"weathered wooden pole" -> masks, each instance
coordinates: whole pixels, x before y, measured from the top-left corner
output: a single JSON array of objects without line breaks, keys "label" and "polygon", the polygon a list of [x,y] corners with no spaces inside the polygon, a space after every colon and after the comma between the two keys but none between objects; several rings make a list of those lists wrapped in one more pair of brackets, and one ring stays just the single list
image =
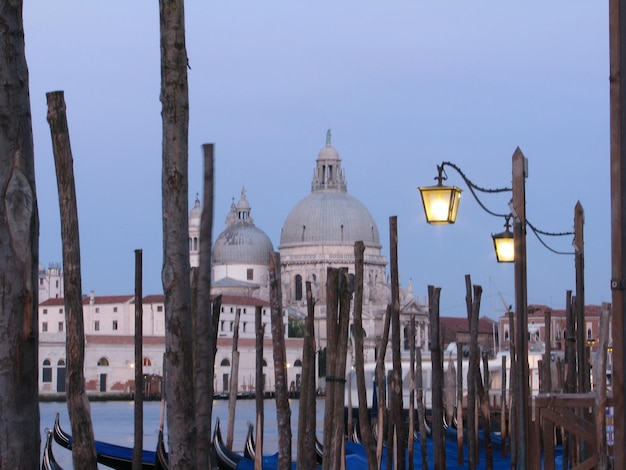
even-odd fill
[{"label": "weathered wooden pole", "polygon": [[73,465],[76,470],[91,470],[97,467],[95,443],[89,402],[85,389],[84,366],[84,322],[82,302],[79,229],[72,155],[69,136],[64,95],[62,91],[46,93],[48,108],[47,118],[50,126],[56,170],[61,221],[61,230],[63,253],[63,270],[65,293],[64,297],[66,330],[66,398],[71,424],[73,440],[72,457]]},{"label": "weathered wooden pole", "polygon": [[545,339],[544,364],[544,380],[542,384],[544,392],[548,393],[552,393],[553,383],[552,385],[551,358],[552,354],[551,349],[551,310],[547,309],[544,315],[545,331]]},{"label": "weathered wooden pole", "polygon": [[[565,379],[564,388],[564,393],[575,393],[577,380],[576,361],[576,329],[575,314],[572,303],[572,292],[567,290],[566,301],[566,318],[565,345],[565,359],[567,371]],[[564,437],[564,462],[574,462],[575,458],[576,440],[575,435],[567,431]]]},{"label": "weathered wooden pole", "polygon": [[[626,346],[624,342],[626,338],[626,302],[624,296],[626,285],[626,148],[626,121],[623,116],[626,98],[626,73],[622,72],[626,69],[626,31],[622,26],[626,21],[626,9],[620,0],[609,0],[609,47],[610,69],[609,74],[610,96],[610,163],[611,185],[611,276],[612,302],[613,368],[612,373],[614,390],[626,390]],[[626,398],[624,393],[616,393],[614,397],[615,436],[614,449],[614,468],[626,468]]]},{"label": "weathered wooden pole", "polygon": [[134,346],[135,368],[135,385],[134,408],[134,435],[133,458],[132,466],[134,470],[141,470],[142,466],[143,440],[143,400],[144,396],[143,365],[142,341],[143,337],[142,292],[142,250],[135,250],[135,342]]},{"label": "weathered wooden pole", "polygon": [[256,306],[255,311],[255,330],[256,352],[255,361],[256,365],[255,374],[255,394],[256,416],[255,461],[254,466],[255,470],[262,470],[263,444],[264,437],[263,433],[264,429],[264,394],[263,371],[263,353],[264,331],[264,326],[262,322],[262,306]]},{"label": "weathered wooden pole", "polygon": [[414,445],[415,423],[415,351],[415,316],[411,315],[409,322],[409,334],[408,343],[410,354],[410,365],[409,378],[410,382],[409,387],[409,423],[407,445],[408,450],[407,457],[409,470],[414,470]]},{"label": "weathered wooden pole", "polygon": [[337,470],[343,467],[343,456],[345,428],[343,416],[344,412],[345,375],[346,367],[348,329],[350,313],[350,301],[351,295],[346,269],[327,268],[327,335],[328,339],[327,368],[329,374],[326,378],[326,400],[324,422],[324,446],[322,466],[324,470]]},{"label": "weathered wooden pole", "polygon": [[500,428],[502,445],[501,448],[501,456],[505,457],[507,453],[507,405],[506,407],[507,399],[507,375],[506,371],[507,363],[507,359],[505,355],[502,355],[501,366],[501,400],[500,407],[501,411],[500,416]]},{"label": "weathered wooden pole", "polygon": [[596,452],[598,456],[598,470],[608,470],[609,466],[607,447],[605,414],[606,406],[606,374],[607,352],[607,346],[609,339],[609,327],[611,312],[611,306],[607,303],[603,303],[599,323],[599,330],[596,359],[593,365],[595,390],[596,390],[595,405],[595,416],[594,416],[597,445]]},{"label": "weathered wooden pole", "polygon": [[467,420],[468,436],[468,446],[469,468],[474,470],[478,464],[478,448],[477,450],[478,437],[476,432],[477,426],[476,408],[477,404],[477,374],[479,371],[479,356],[477,340],[478,325],[477,320],[473,315],[474,303],[472,296],[472,288],[470,276],[466,274],[465,278],[466,290],[466,305],[468,321],[470,333],[469,356],[469,362],[467,375],[468,391],[468,416]]},{"label": "weathered wooden pole", "polygon": [[392,307],[391,312],[392,359],[393,367],[391,392],[390,396],[391,410],[391,421],[393,428],[393,437],[396,443],[395,460],[394,468],[405,468],[405,451],[404,446],[406,442],[403,415],[403,394],[401,354],[400,339],[402,335],[400,321],[399,280],[398,265],[398,240],[397,219],[396,215],[389,218],[390,238],[390,263],[391,285],[391,303]]},{"label": "weathered wooden pole", "polygon": [[423,388],[422,365],[421,347],[417,347],[415,351],[416,355],[416,363],[417,367],[416,374],[417,401],[418,423],[420,439],[420,443],[422,470],[428,470],[428,464],[427,431],[426,432],[424,397]]},{"label": "weathered wooden pole", "polygon": [[167,395],[168,399],[167,414],[169,452],[168,457],[171,468],[192,468],[197,465],[195,413],[195,404],[193,378],[193,342],[191,308],[190,264],[188,238],[188,143],[189,104],[187,70],[188,64],[185,41],[184,0],[159,0],[161,68],[161,88],[160,92],[162,127],[162,172],[161,177],[163,236],[163,265],[161,275],[164,296],[165,314],[165,348],[168,366]]},{"label": "weathered wooden pole", "polygon": [[579,333],[577,344],[579,387],[578,389],[581,394],[590,391],[590,382],[589,359],[586,353],[586,335],[584,281],[584,241],[583,237],[584,231],[584,211],[580,202],[577,202],[574,211],[574,239],[573,243],[575,252],[574,258],[575,260],[576,290],[574,308],[575,306],[576,328]]},{"label": "weathered wooden pole", "polygon": [[463,343],[457,341],[457,407],[456,411],[457,419],[457,464],[460,466],[464,465],[464,445],[463,416],[463,390],[464,392],[463,383]]},{"label": "weathered wooden pole", "polygon": [[195,305],[194,328],[194,376],[197,436],[196,434],[197,468],[206,468],[210,470],[212,465],[211,453],[212,445],[211,439],[212,411],[214,392],[214,373],[215,357],[217,349],[217,339],[221,302],[221,295],[212,305],[211,298],[211,259],[214,197],[214,144],[204,144],[202,148],[203,154],[203,203],[200,224],[199,265],[197,269],[197,283],[191,303]]},{"label": "weathered wooden pole", "polygon": [[[440,288],[432,286],[428,286],[429,298],[430,345],[432,368],[432,427],[433,445],[435,449],[445,449],[445,439],[443,417],[443,365],[441,345],[441,337],[439,321],[439,310]],[[434,470],[444,470],[446,467],[446,457],[445,452],[435,452]]]},{"label": "weathered wooden pole", "polygon": [[315,354],[314,317],[315,300],[313,298],[311,282],[307,280],[305,284],[307,303],[307,316],[305,320],[305,332],[303,344],[303,364],[299,408],[297,452],[297,464],[299,469],[306,470],[314,470],[316,465],[315,439],[316,433]]},{"label": "weathered wooden pole", "polygon": [[270,281],[271,327],[273,346],[273,353],[275,384],[276,406],[278,433],[278,446],[279,450],[278,465],[278,470],[286,470],[291,469],[291,456],[292,452],[291,445],[292,436],[291,427],[291,414],[289,402],[286,365],[287,361],[286,355],[285,338],[282,310],[282,298],[280,268],[280,255],[276,253],[270,253],[270,261],[269,265]]},{"label": "weathered wooden pole", "polygon": [[519,398],[519,394],[517,388],[517,376],[516,372],[517,368],[516,336],[516,322],[514,319],[514,311],[510,310],[508,313],[509,320],[510,346],[509,350],[510,354],[509,377],[510,381],[509,394],[510,398],[509,413],[509,437],[510,449],[512,468],[517,465],[518,442],[517,441],[517,402]]},{"label": "weathered wooden pole", "polygon": [[366,391],[365,375],[364,370],[364,355],[363,351],[364,347],[362,315],[363,299],[364,269],[364,256],[365,246],[362,241],[355,242],[355,284],[354,307],[354,329],[355,351],[355,367],[359,408],[359,428],[362,441],[365,449],[369,470],[377,470],[377,465],[375,444],[370,423]]},{"label": "weathered wooden pole", "polygon": [[[482,381],[480,377],[480,370],[479,368],[478,385],[478,393],[480,401],[480,407],[483,419],[483,427],[482,425],[485,447],[486,470],[493,470],[493,453],[491,437],[491,422],[489,398],[489,369],[487,353],[483,351],[482,358],[484,374]],[[479,311],[479,307],[476,307],[475,316],[478,317]],[[478,292],[476,297],[480,298],[480,294]],[[478,286],[475,286],[475,293]],[[478,299],[478,305],[480,302]]]},{"label": "weathered wooden pole", "polygon": [[38,354],[39,341],[38,304],[39,222],[37,203],[32,124],[31,99],[29,95],[29,72],[26,58],[24,36],[23,1],[3,2],[0,12],[0,34],[3,38],[0,50],[0,80],[3,90],[0,99],[0,189],[0,290],[2,297],[0,321],[0,389],[0,454],[3,468],[18,469],[35,469],[39,464],[41,435],[38,386],[41,372]]},{"label": "weathered wooden pole", "polygon": [[512,157],[512,209],[515,216],[513,226],[515,251],[514,258],[515,299],[516,331],[516,386],[519,393],[517,403],[516,418],[518,427],[516,437],[518,445],[517,462],[519,470],[533,470],[528,467],[529,452],[537,452],[538,449],[530,449],[528,442],[528,435],[531,417],[529,412],[530,402],[529,379],[528,345],[527,272],[526,237],[526,213],[525,182],[527,166],[527,161],[518,146]]},{"label": "weathered wooden pole", "polygon": [[232,356],[229,397],[228,418],[227,433],[226,446],[232,450],[234,431],[234,425],[237,399],[238,387],[239,353],[238,349],[239,327],[241,312],[241,308],[236,309],[233,331]]},{"label": "weathered wooden pole", "polygon": [[377,469],[381,466],[383,446],[385,440],[384,425],[387,418],[386,409],[387,398],[386,393],[385,359],[389,336],[391,319],[391,306],[388,304],[385,316],[383,331],[380,347],[380,351],[376,361],[376,379],[378,395],[377,432]]}]

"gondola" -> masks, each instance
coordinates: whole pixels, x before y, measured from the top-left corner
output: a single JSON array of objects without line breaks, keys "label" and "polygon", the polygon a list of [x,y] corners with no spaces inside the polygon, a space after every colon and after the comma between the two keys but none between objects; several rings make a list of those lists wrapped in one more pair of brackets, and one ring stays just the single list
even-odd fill
[{"label": "gondola", "polygon": [[56,461],[54,457],[52,449],[53,435],[53,431],[49,429],[46,429],[47,436],[45,445],[43,455],[41,470],[64,470]]},{"label": "gondola", "polygon": [[220,470],[235,470],[239,461],[243,458],[243,455],[237,453],[227,448],[222,439],[219,419],[217,419],[213,436],[213,446],[215,450],[217,458],[217,462]]},{"label": "gondola", "polygon": [[[253,427],[252,423],[248,422],[248,432],[245,443],[244,448],[244,454],[243,456],[247,459],[254,461],[256,456],[254,436]],[[316,437],[315,442],[316,461],[318,464],[322,464],[323,450],[323,445]],[[215,446],[217,450],[217,445],[215,445]]]},{"label": "gondola", "polygon": [[248,431],[244,447],[244,457],[251,460],[255,461],[255,447],[256,445],[254,439],[254,429],[252,423],[248,422]]},{"label": "gondola", "polygon": [[168,470],[169,468],[168,457],[167,452],[165,448],[163,436],[163,431],[161,428],[159,431],[157,444],[155,466],[155,470]]},{"label": "gondola", "polygon": [[[132,470],[133,465],[133,448],[120,446],[99,441],[95,441],[97,457],[97,461],[104,465],[117,470]],[[61,429],[59,419],[59,412],[56,415],[53,433],[54,440],[60,445],[68,450],[72,449],[72,436]],[[156,451],[142,450],[142,470],[155,470]]]}]

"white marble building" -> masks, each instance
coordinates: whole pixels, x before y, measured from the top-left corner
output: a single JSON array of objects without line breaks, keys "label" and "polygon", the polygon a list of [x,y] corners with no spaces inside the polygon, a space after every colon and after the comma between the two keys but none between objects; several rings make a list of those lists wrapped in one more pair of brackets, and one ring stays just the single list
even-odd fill
[{"label": "white marble building", "polygon": [[[328,267],[344,267],[354,274],[354,244],[361,239],[365,245],[365,278],[363,312],[365,336],[365,361],[375,361],[382,333],[384,313],[390,301],[390,285],[386,274],[387,262],[381,251],[378,228],[367,208],[347,191],[347,182],[338,152],[332,147],[329,130],[325,145],[319,152],[314,170],[310,194],[300,201],[286,217],[278,247],[280,254],[285,333],[289,317],[301,319],[306,315],[305,282],[311,281],[315,300],[315,333],[317,350],[322,352],[326,345],[325,278]],[[223,294],[218,335],[218,348],[215,367],[215,392],[228,392],[232,360],[232,336],[236,312],[240,312],[238,392],[244,393],[255,390],[255,308],[260,307],[265,324],[270,322],[269,285],[269,257],[274,248],[268,236],[254,224],[246,192],[243,188],[238,203],[232,203],[225,222],[226,228],[217,236],[212,253],[212,295]],[[83,300],[85,327],[85,366],[86,388],[90,394],[127,394],[134,388],[134,323],[135,301],[133,295],[97,296],[93,292]],[[64,394],[65,360],[65,333],[61,270],[52,268],[40,271],[39,354],[41,364],[40,391],[42,395]],[[164,345],[164,304],[162,295],[149,295],[142,299],[143,323],[143,374],[162,376]],[[414,298],[410,283],[406,290],[401,289],[401,317],[404,322],[414,316],[417,326],[417,343],[427,356],[428,321],[427,308]],[[302,369],[302,338],[286,338],[288,380],[297,389]],[[189,216],[190,266],[199,266],[201,202],[196,200]],[[272,390],[274,381],[271,330],[269,326],[265,328],[264,347],[265,391]],[[354,361],[352,325],[350,330],[349,367]],[[318,386],[323,389],[324,383],[316,363]],[[403,333],[403,350],[408,355],[408,344]]]}]

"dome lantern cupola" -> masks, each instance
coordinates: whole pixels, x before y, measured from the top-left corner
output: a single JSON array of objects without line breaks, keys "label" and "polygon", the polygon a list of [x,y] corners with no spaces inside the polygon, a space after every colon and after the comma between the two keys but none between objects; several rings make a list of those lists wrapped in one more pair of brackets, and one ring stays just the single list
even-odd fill
[{"label": "dome lantern cupola", "polygon": [[312,185],[312,192],[321,191],[332,191],[347,192],[347,185],[344,172],[341,167],[341,161],[338,153],[335,148],[331,146],[331,130],[328,128],[326,136],[326,145],[320,151],[318,155],[316,168],[314,171]]}]

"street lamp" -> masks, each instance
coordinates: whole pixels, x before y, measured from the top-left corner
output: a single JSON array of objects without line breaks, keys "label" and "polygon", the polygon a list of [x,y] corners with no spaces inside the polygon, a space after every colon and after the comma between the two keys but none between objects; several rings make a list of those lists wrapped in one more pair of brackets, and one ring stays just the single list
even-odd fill
[{"label": "street lamp", "polygon": [[510,229],[510,216],[505,216],[505,231],[497,234],[492,234],[492,237],[496,254],[497,261],[503,263],[509,263],[514,262],[515,252],[514,236]]},{"label": "street lamp", "polygon": [[[507,218],[505,235],[508,230],[508,220],[509,214],[497,214],[486,208],[475,194],[475,190],[486,192],[499,192],[508,191],[512,192],[511,210],[514,220],[513,229],[513,254],[515,285],[516,336],[515,341],[517,351],[515,364],[515,373],[519,393],[517,403],[517,433],[518,449],[517,458],[520,469],[526,469],[529,461],[528,435],[529,425],[529,417],[528,408],[530,395],[529,390],[528,340],[527,335],[527,300],[525,214],[525,193],[526,159],[518,147],[512,156],[513,180],[512,188],[506,188],[494,190],[486,190],[477,186],[470,181],[457,166],[449,162],[445,162],[438,166],[438,186],[420,189],[428,223],[454,223],[458,206],[454,210],[454,218],[443,218],[442,214],[452,214],[452,208],[447,210],[435,207],[435,213],[431,207],[429,215],[428,203],[433,199],[440,204],[447,200],[444,195],[437,198],[430,197],[437,187],[442,186],[442,175],[444,166],[449,166],[453,168],[461,175],[478,203],[484,210],[492,215]],[[431,220],[429,218],[433,213],[440,216]],[[509,255],[507,259],[511,260],[511,245],[509,244]],[[511,236],[497,237],[504,240]],[[448,197],[458,202],[457,198]],[[461,194],[459,190],[452,193]]]},{"label": "street lamp", "polygon": [[[544,246],[555,254],[572,254],[554,250],[541,240],[540,234],[554,236],[575,235],[577,262],[576,260],[577,295],[584,313],[584,302],[582,296],[582,207],[578,202],[575,213],[576,232],[549,233],[538,230],[526,219],[525,208],[525,179],[527,175],[527,160],[517,147],[512,157],[512,188],[488,189],[479,187],[469,180],[457,166],[449,162],[443,162],[438,168],[437,185],[433,187],[419,188],[421,194],[428,223],[435,224],[454,223],[458,209],[458,200],[460,189],[453,187],[446,187],[442,185],[444,167],[448,166],[456,170],[461,176],[480,207],[491,215],[505,218],[505,231],[492,236],[498,262],[514,262],[515,300],[515,337],[514,342],[516,349],[513,365],[517,383],[518,397],[516,405],[517,423],[516,422],[518,448],[517,457],[518,469],[527,469],[530,464],[529,434],[530,416],[529,412],[530,398],[528,352],[527,268],[526,241],[526,227],[530,228]],[[499,214],[488,209],[477,196],[476,191],[491,193],[504,192],[512,192],[512,198],[509,204],[511,214]],[[447,201],[456,202],[456,207],[443,205]],[[513,218],[513,233],[510,229],[510,218]],[[455,217],[446,217],[447,213]],[[431,201],[435,202],[433,209]]]},{"label": "street lamp", "polygon": [[434,225],[447,224],[451,224],[455,223],[459,205],[461,193],[461,189],[455,186],[443,186],[442,181],[448,178],[442,174],[444,164],[438,167],[437,186],[419,187],[426,216],[427,222]]},{"label": "street lamp", "polygon": [[444,167],[448,166],[453,168],[462,176],[479,205],[487,212],[492,215],[505,218],[505,231],[497,234],[492,235],[497,262],[514,262],[514,239],[513,234],[510,230],[510,221],[511,214],[496,214],[485,207],[477,196],[475,190],[486,192],[498,192],[511,191],[510,187],[493,190],[484,189],[477,186],[469,180],[457,166],[449,162],[444,162],[438,167],[437,185],[418,188],[420,192],[427,222],[433,225],[453,224],[456,220],[461,194],[461,189],[455,186],[444,186],[442,181],[448,178],[444,174]]}]

